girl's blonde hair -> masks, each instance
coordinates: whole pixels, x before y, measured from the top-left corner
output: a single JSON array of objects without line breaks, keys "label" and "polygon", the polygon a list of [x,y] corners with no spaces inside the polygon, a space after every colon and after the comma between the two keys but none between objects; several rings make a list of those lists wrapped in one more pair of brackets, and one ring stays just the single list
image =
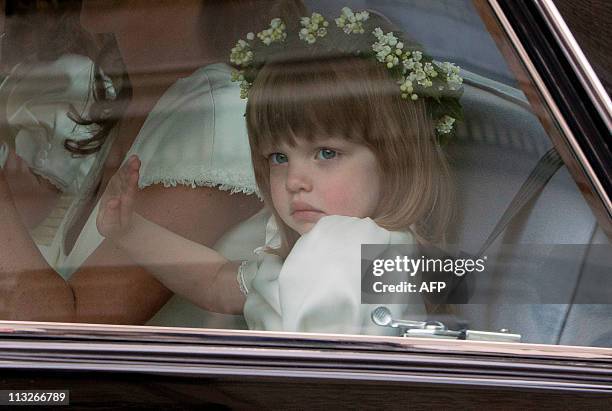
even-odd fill
[{"label": "girl's blonde hair", "polygon": [[401,98],[396,82],[382,64],[351,55],[332,55],[328,53],[318,58],[295,57],[271,62],[262,67],[249,91],[246,118],[256,180],[264,201],[273,212],[279,226],[282,242],[279,254],[286,257],[299,236],[280,219],[272,204],[268,161],[262,153],[282,142],[294,146],[298,137],[312,141],[329,136],[340,137],[368,147],[376,156],[381,173],[382,195],[375,215],[371,216],[380,226],[393,231],[411,230],[419,242],[440,242],[451,216],[451,188],[448,164],[435,136],[433,121],[423,100],[409,101]]}]

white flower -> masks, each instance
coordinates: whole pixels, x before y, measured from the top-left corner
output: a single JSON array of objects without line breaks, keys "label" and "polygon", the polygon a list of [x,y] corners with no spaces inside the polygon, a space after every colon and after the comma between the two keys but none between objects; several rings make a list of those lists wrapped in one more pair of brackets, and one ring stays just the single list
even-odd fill
[{"label": "white flower", "polygon": [[287,36],[286,29],[285,25],[280,18],[276,18],[271,21],[269,28],[258,33],[257,37],[267,46],[274,42],[281,42],[285,40]]},{"label": "white flower", "polygon": [[271,21],[270,26],[272,29],[276,29],[280,27],[282,26],[280,25],[284,25],[281,19],[279,18],[275,18]]},{"label": "white flower", "polygon": [[439,68],[443,70],[446,73],[447,79],[446,81],[450,90],[456,90],[460,88],[463,82],[463,78],[459,75],[460,71],[459,67],[449,62],[440,63],[436,62]]},{"label": "white flower", "polygon": [[403,92],[408,93],[412,93],[413,91],[413,85],[412,81],[406,78],[402,83],[401,81],[400,90]]},{"label": "white flower", "polygon": [[451,132],[455,123],[456,119],[450,116],[446,115],[444,115],[438,122],[436,126],[436,130],[441,134],[447,134]]},{"label": "white flower", "polygon": [[252,84],[245,80],[244,73],[245,72],[237,70],[233,70],[231,74],[231,81],[240,83],[239,84],[240,90],[240,98],[245,99],[248,97],[248,92]]},{"label": "white flower", "polygon": [[388,54],[385,59],[386,63],[388,68],[392,68],[399,64],[399,59],[396,55],[390,54]]},{"label": "white flower", "polygon": [[243,99],[247,99],[248,97],[248,92],[252,84],[245,81],[242,81],[240,84],[240,98]]},{"label": "white flower", "polygon": [[316,42],[317,37],[321,38],[327,36],[327,28],[329,24],[320,13],[314,13],[309,17],[302,17],[300,22],[303,27],[299,33],[299,38],[309,44],[312,44]]},{"label": "white flower", "polygon": [[252,62],[253,58],[253,54],[248,43],[241,39],[236,43],[236,44],[231,50],[230,58],[230,62],[238,66],[248,66]]},{"label": "white flower", "polygon": [[363,24],[369,18],[369,14],[367,11],[363,11],[355,13],[348,7],[342,8],[340,17],[336,18],[335,20],[337,27],[342,28],[345,33],[348,34],[356,33],[361,34],[365,32]]},{"label": "white flower", "polygon": [[248,32],[246,36],[247,40],[251,41],[254,40],[255,36],[253,32]]},{"label": "white flower", "polygon": [[236,82],[236,81],[240,81],[243,77],[243,73],[242,71],[234,70],[231,73],[231,81]]},{"label": "white flower", "polygon": [[429,62],[428,62],[423,65],[423,69],[427,76],[432,77],[436,77],[437,75],[437,73],[435,69],[431,63]]},{"label": "white flower", "polygon": [[399,58],[402,54],[403,43],[399,42],[396,36],[391,32],[384,34],[382,30],[378,27],[371,33],[376,37],[377,41],[372,44],[372,48],[376,53],[376,57],[378,61],[385,63],[388,68],[392,68],[400,64],[400,60]]},{"label": "white flower", "polygon": [[403,61],[403,65],[406,70],[413,70],[415,67],[415,63],[413,59],[409,58]]}]

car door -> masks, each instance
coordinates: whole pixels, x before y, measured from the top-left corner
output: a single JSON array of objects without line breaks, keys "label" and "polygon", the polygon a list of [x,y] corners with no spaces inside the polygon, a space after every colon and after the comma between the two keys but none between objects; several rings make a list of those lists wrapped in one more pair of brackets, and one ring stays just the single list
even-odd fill
[{"label": "car door", "polygon": [[79,408],[150,408],[187,409],[204,406],[219,409],[286,408],[343,409],[465,408],[498,407],[504,409],[609,409],[612,405],[612,209],[612,153],[610,149],[611,101],[551,0],[504,2],[496,0],[376,0],[343,2],[307,2],[307,7],[334,15],[344,5],[378,11],[410,34],[437,58],[456,61],[462,66],[464,118],[446,149],[457,185],[456,217],[449,231],[448,249],[460,256],[488,256],[486,276],[466,275],[467,291],[449,313],[428,316],[427,322],[416,327],[400,321],[421,320],[407,314],[381,326],[391,326],[396,336],[322,334],[202,328],[190,324],[165,323],[162,315],[152,324],[132,325],[0,321],[0,404],[9,404],[9,393],[64,391],[71,406]]}]

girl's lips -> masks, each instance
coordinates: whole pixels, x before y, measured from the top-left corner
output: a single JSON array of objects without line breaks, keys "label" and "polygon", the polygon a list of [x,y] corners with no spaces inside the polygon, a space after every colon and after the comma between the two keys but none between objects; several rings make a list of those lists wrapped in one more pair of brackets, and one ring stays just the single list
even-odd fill
[{"label": "girl's lips", "polygon": [[296,202],[291,204],[291,215],[294,219],[306,222],[315,222],[317,221],[326,214],[324,212],[313,207],[306,203],[300,202]]},{"label": "girl's lips", "polygon": [[325,215],[323,212],[314,210],[296,210],[291,214],[294,220],[298,220],[304,222],[316,222]]}]

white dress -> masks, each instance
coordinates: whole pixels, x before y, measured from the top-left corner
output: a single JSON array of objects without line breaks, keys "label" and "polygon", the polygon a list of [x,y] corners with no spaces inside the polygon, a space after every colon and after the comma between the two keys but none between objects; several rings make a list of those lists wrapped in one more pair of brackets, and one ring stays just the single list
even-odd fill
[{"label": "white dress", "polygon": [[[250,151],[244,118],[245,101],[241,99],[238,85],[231,81],[231,67],[220,63],[201,68],[188,77],[180,79],[162,96],[147,118],[126,157],[137,154],[142,162],[139,184],[141,188],[156,184],[162,184],[167,187],[179,185],[214,187],[234,193],[254,194],[257,190],[250,158]],[[175,295],[150,321],[150,325],[218,328],[246,328],[242,316],[229,316],[210,313]],[[216,250],[232,259],[251,259],[253,248],[265,240],[265,222],[267,218],[263,212],[231,229],[215,246]],[[65,256],[60,271],[65,278],[69,278],[105,239],[97,231],[95,222],[98,209],[97,205],[86,223],[70,253]],[[92,170],[98,169],[112,141],[108,140],[97,163]]]},{"label": "white dress", "polygon": [[[414,244],[414,237],[406,232],[392,232],[379,227],[373,220],[339,216],[327,216],[318,221],[314,228],[299,239],[285,260],[264,250],[278,245],[278,238],[269,238],[267,247],[259,249],[260,259],[242,265],[237,279],[247,296],[243,312],[250,330],[381,335],[397,335],[397,329],[377,326],[371,320],[371,312],[377,305],[361,304],[361,244]],[[417,294],[408,299],[403,299],[401,305],[390,301],[388,307],[395,318],[401,318],[407,315],[414,320],[424,319],[426,314],[423,302]]]},{"label": "white dress", "polygon": [[63,239],[63,228],[67,220],[67,212],[77,193],[81,190],[95,160],[95,155],[81,156],[74,156],[64,148],[64,142],[68,139],[79,140],[90,138],[96,127],[77,125],[68,115],[71,110],[85,117],[94,98],[90,86],[93,73],[93,61],[83,56],[66,54],[54,61],[23,64],[16,67],[0,86],[0,97],[5,107],[8,132],[0,148],[0,167],[5,162],[9,144],[14,147],[16,155],[22,159],[33,173],[52,183],[62,193],[54,208],[41,224],[32,230],[31,234],[42,255],[52,268],[59,269],[61,262],[59,246]]}]

